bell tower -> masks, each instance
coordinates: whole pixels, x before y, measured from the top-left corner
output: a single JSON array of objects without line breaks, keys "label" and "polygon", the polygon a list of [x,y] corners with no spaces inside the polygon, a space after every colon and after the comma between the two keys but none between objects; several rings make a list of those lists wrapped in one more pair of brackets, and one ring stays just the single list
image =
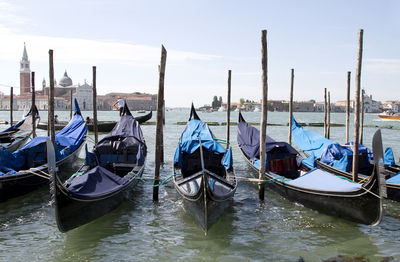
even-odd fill
[{"label": "bell tower", "polygon": [[26,94],[30,93],[31,79],[30,61],[29,61],[26,49],[26,46],[24,42],[24,47],[23,54],[22,58],[20,62],[20,95]]}]

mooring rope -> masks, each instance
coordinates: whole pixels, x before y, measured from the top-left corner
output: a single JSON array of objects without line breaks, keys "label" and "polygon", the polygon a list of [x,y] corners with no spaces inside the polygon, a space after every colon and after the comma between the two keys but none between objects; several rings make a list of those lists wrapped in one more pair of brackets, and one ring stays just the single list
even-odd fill
[{"label": "mooring rope", "polygon": [[[177,174],[173,174],[169,176],[163,180],[158,184],[156,185],[152,185],[152,187],[158,187],[166,184],[174,177],[179,175],[183,175],[179,173],[175,173]],[[148,181],[153,181],[154,179],[155,178],[141,177],[135,177],[132,179],[136,179],[141,181],[145,183]]]}]

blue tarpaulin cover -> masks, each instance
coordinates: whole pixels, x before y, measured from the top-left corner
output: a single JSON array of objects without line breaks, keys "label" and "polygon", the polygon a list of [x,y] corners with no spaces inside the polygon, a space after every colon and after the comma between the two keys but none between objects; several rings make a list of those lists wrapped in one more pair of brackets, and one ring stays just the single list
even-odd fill
[{"label": "blue tarpaulin cover", "polygon": [[384,158],[384,165],[390,166],[394,166],[395,164],[395,162],[393,152],[391,148],[389,147],[385,149]]},{"label": "blue tarpaulin cover", "polygon": [[199,142],[199,138],[201,139],[202,147],[206,149],[213,152],[221,154],[225,154],[222,163],[226,169],[229,169],[233,164],[231,151],[227,151],[224,146],[214,140],[214,138],[207,124],[200,120],[194,119],[188,122],[185,129],[181,135],[178,145],[175,152],[174,158],[174,162],[177,163],[181,168],[183,165],[183,151],[190,154],[196,151],[200,146]]},{"label": "blue tarpaulin cover", "polygon": [[[244,121],[239,121],[238,126],[238,131],[237,140],[240,147],[250,160],[254,161],[253,164],[259,167],[260,143],[260,131],[246,122]],[[269,136],[266,136],[266,154],[271,151],[276,149],[279,153],[295,155],[298,156],[298,162],[301,161],[301,158],[296,150],[286,142],[277,142]],[[268,165],[267,160],[267,155],[266,158],[266,169]]]},{"label": "blue tarpaulin cover", "polygon": [[128,180],[120,177],[114,174],[103,167],[98,166],[81,175],[74,178],[68,187],[68,191],[72,196],[79,197],[85,196],[86,197],[92,197],[101,195],[112,191],[117,190],[123,186]]},{"label": "blue tarpaulin cover", "polygon": [[400,184],[400,172],[398,173],[394,176],[390,178],[387,180],[386,181],[387,183]]},{"label": "blue tarpaulin cover", "polygon": [[[46,137],[42,136],[33,139],[20,149],[11,154],[5,150],[0,150],[0,176],[14,174],[22,168],[29,168],[33,166],[29,162],[44,160],[46,151]],[[87,128],[84,120],[81,114],[76,99],[75,101],[75,108],[76,112],[68,125],[58,132],[55,136],[56,146],[55,150],[56,154],[56,161],[60,161],[73,152],[80,146],[87,132]],[[4,172],[9,169],[13,171]]]},{"label": "blue tarpaulin cover", "polygon": [[311,156],[314,155],[315,159],[320,157],[327,146],[334,143],[334,142],[310,130],[305,129],[297,123],[294,117],[292,119],[292,137],[297,146],[304,152]]},{"label": "blue tarpaulin cover", "polygon": [[350,191],[357,190],[361,188],[361,184],[355,183],[338,177],[328,172],[324,171],[320,169],[314,169],[296,179],[287,182],[287,183],[293,185],[310,189],[320,190],[327,191]]}]

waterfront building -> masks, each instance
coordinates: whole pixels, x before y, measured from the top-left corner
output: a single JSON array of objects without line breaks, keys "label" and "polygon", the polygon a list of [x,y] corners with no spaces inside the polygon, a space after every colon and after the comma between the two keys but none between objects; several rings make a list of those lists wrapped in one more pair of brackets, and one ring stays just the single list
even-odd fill
[{"label": "waterfront building", "polygon": [[24,47],[23,54],[22,58],[20,62],[20,95],[28,94],[31,93],[31,77],[30,62],[27,55],[26,46],[24,42]]}]

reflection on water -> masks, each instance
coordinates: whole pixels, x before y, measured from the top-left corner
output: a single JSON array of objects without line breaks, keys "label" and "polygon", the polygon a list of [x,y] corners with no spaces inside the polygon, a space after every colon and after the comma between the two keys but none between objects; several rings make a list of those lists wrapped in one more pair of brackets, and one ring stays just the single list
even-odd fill
[{"label": "reflection on water", "polygon": [[[0,204],[0,261],[177,261],[295,261],[301,256],[307,261],[319,261],[340,255],[352,257],[360,255],[374,262],[390,255],[400,261],[400,202],[384,201],[385,213],[381,225],[374,227],[360,225],[340,219],[324,215],[287,200],[275,193],[266,191],[264,204],[258,201],[257,185],[239,178],[238,188],[231,205],[205,236],[200,228],[183,208],[179,197],[171,182],[160,189],[160,203],[153,203],[151,183],[141,183],[136,192],[131,199],[109,214],[86,225],[65,234],[58,232],[53,208],[49,206],[49,195],[47,186],[29,194]],[[187,120],[189,111],[166,111],[166,124],[164,128],[165,163],[161,171],[162,179],[172,174],[172,160],[179,137],[184,127],[174,123]],[[142,127],[148,147],[148,156],[144,177],[152,178],[154,174],[155,125],[146,125]],[[230,135],[234,148],[233,153],[235,169],[238,177],[250,177],[251,169],[247,166],[236,145],[236,127],[232,126]],[[392,147],[397,160],[400,148],[399,130],[382,129],[383,143]],[[287,126],[267,126],[267,133],[277,140],[287,141]],[[298,122],[323,122],[323,113],[294,113]],[[289,121],[287,113],[272,112],[268,116],[268,121],[272,123],[285,124]],[[210,114],[200,113],[199,115],[204,121],[225,122],[225,113],[219,112]],[[335,127],[331,129],[332,139],[340,142],[344,141],[344,127]],[[98,112],[102,120],[118,120],[118,112]],[[388,123],[377,121],[377,115],[366,114],[365,124],[384,125]],[[213,133],[219,138],[225,138],[225,126],[211,126]],[[370,127],[364,129],[365,144],[370,145],[373,132],[377,129]],[[260,113],[245,113],[245,118],[250,122],[260,122]],[[333,123],[345,123],[345,114],[334,113],[331,117]],[[57,112],[61,120],[68,120],[70,112]],[[8,120],[8,112],[0,112],[0,120]],[[71,168],[70,173],[83,162],[82,158]],[[236,122],[238,112],[233,112],[231,119]],[[323,128],[311,127],[314,131],[322,133]],[[93,143],[89,138],[87,148],[92,149]],[[91,112],[83,112],[84,117],[91,116]],[[47,119],[47,115],[41,111],[42,119]],[[389,124],[400,126],[397,121]],[[45,135],[46,131],[40,130],[40,134]],[[81,158],[85,157],[82,151]],[[18,118],[17,112],[14,118]],[[106,134],[100,134],[100,138]]]}]

